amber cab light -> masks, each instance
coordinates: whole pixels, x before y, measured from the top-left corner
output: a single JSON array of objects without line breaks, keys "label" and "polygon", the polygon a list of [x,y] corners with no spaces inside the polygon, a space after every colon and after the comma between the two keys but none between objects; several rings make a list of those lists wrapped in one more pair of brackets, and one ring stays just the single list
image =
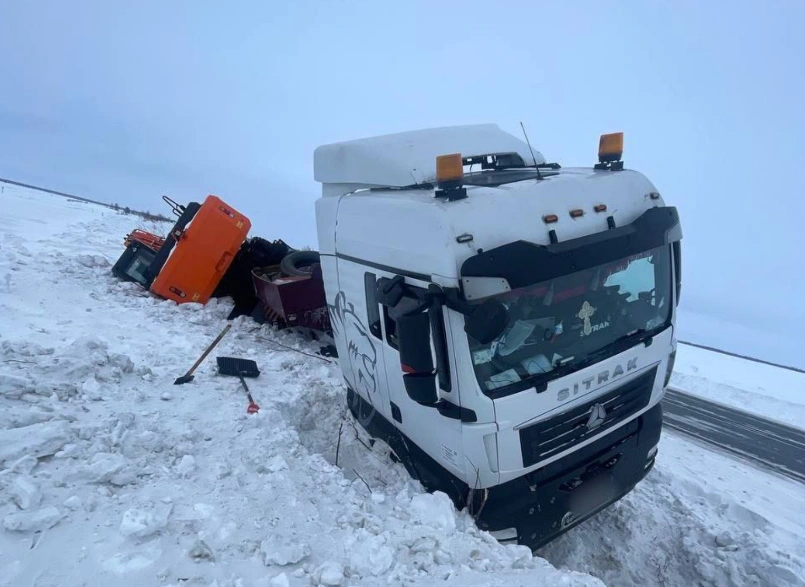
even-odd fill
[{"label": "amber cab light", "polygon": [[461,153],[450,154],[437,156],[436,161],[436,178],[438,187],[443,188],[457,187],[461,185],[463,178],[463,165]]},{"label": "amber cab light", "polygon": [[551,214],[543,216],[543,220],[546,224],[558,222],[558,216],[554,214]]},{"label": "amber cab light", "polygon": [[604,204],[599,204],[594,206],[594,211],[597,213],[605,212],[607,210],[607,206]]},{"label": "amber cab light", "polygon": [[621,159],[623,151],[623,132],[618,132],[616,133],[603,134],[600,136],[599,149],[599,162],[603,163],[606,162],[618,161]]},{"label": "amber cab light", "polygon": [[582,217],[584,215],[584,211],[581,209],[575,209],[570,211],[570,216],[575,219],[576,218]]}]

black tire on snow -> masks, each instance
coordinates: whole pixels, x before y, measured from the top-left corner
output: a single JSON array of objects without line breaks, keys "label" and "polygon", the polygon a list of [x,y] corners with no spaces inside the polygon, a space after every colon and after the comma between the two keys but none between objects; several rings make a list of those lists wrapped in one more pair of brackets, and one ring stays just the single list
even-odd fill
[{"label": "black tire on snow", "polygon": [[285,256],[280,263],[280,268],[283,274],[290,276],[306,276],[311,274],[311,270],[310,266],[320,262],[320,254],[316,251],[295,251]]}]

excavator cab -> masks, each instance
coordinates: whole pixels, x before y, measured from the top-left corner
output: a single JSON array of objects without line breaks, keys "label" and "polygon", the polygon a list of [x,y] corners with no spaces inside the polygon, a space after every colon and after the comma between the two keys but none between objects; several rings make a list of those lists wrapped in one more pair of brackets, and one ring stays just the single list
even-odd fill
[{"label": "excavator cab", "polygon": [[147,271],[152,264],[158,251],[138,240],[132,239],[127,241],[126,249],[111,270],[115,276],[126,281],[135,282],[147,289],[150,287]]}]

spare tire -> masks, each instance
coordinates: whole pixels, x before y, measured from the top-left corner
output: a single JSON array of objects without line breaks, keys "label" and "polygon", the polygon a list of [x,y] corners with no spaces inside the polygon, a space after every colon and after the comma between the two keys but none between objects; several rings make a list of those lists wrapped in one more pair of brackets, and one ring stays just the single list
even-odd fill
[{"label": "spare tire", "polygon": [[312,272],[311,266],[320,262],[320,254],[316,251],[295,251],[285,256],[280,263],[280,268],[283,274],[290,276],[309,276]]}]

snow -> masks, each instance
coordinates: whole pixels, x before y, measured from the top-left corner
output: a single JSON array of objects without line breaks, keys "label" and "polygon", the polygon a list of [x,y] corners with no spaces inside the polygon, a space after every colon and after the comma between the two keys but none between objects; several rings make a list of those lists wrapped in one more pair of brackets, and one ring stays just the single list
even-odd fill
[{"label": "snow", "polygon": [[[805,574],[805,491],[799,486],[666,432],[654,471],[626,498],[533,555],[526,547],[498,543],[441,494],[427,495],[388,454],[386,445],[371,442],[348,414],[338,365],[322,357],[302,355],[284,347],[316,353],[316,345],[291,332],[278,332],[241,317],[187,385],[173,385],[221,329],[232,302],[216,299],[205,305],[174,305],[114,279],[108,268],[122,250],[122,237],[138,225],[135,218],[53,196],[6,188],[0,210],[0,278],[7,274],[9,286],[0,286],[0,585],[48,585],[65,584],[269,586],[330,585],[578,585],[625,584],[802,585]],[[255,359],[262,374],[249,385],[262,410],[251,416],[238,380],[216,375],[214,354]],[[339,432],[341,437],[337,467],[335,456]]]},{"label": "snow", "polygon": [[12,513],[4,517],[3,524],[4,528],[11,532],[41,531],[51,528],[60,521],[61,515],[58,509],[52,505],[44,508],[32,511]]},{"label": "snow", "polygon": [[15,428],[0,431],[0,465],[24,456],[45,457],[53,455],[66,445],[71,435],[71,428],[65,420],[60,420],[55,422],[46,422]]},{"label": "snow", "polygon": [[314,572],[313,576],[314,582],[324,585],[331,586],[336,586],[341,585],[345,578],[344,575],[344,568],[338,563],[330,561],[325,563],[324,563]]},{"label": "snow", "polygon": [[423,494],[414,496],[411,502],[411,506],[412,520],[420,524],[447,530],[452,530],[456,528],[455,510],[449,498],[444,493],[437,493],[435,494]]},{"label": "snow", "polygon": [[[556,565],[595,574],[608,584],[705,585],[804,585],[805,545],[805,490],[801,484],[761,472],[667,430],[663,433],[655,468],[635,490],[610,508],[545,547],[538,553]],[[728,537],[728,546],[719,546]]]},{"label": "snow", "polygon": [[21,475],[13,479],[13,480],[7,489],[9,494],[16,505],[23,510],[28,510],[39,505],[42,499],[42,495],[35,481],[31,478],[26,476]]},{"label": "snow", "polygon": [[679,343],[675,365],[670,386],[703,398],[757,414],[799,428],[805,428],[805,373],[784,369],[686,345]]}]

